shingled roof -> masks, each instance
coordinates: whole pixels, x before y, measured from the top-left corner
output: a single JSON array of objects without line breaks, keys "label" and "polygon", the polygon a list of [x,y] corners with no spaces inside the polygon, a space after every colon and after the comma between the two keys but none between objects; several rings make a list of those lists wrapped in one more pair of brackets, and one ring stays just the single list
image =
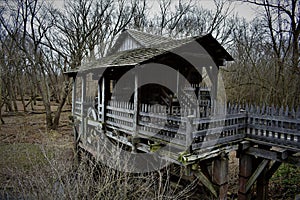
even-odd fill
[{"label": "shingled roof", "polygon": [[202,36],[195,37],[191,37],[186,39],[176,40],[159,36],[155,36],[150,34],[132,30],[127,30],[126,32],[136,38],[141,43],[143,47],[125,51],[117,52],[105,57],[86,64],[75,70],[69,71],[69,73],[81,71],[85,71],[99,68],[103,68],[117,66],[132,66],[144,63],[151,59],[155,57],[171,51],[178,48],[195,41],[201,45],[209,53],[211,57],[216,58],[224,59],[227,61],[232,61],[233,59],[230,55],[210,34]]},{"label": "shingled roof", "polygon": [[121,45],[123,40],[128,36],[129,36],[135,40],[141,47],[148,47],[159,44],[173,41],[177,41],[176,40],[166,37],[155,35],[139,31],[135,30],[125,29],[120,36],[119,36],[114,45],[110,50],[108,54],[114,53],[120,46]]}]

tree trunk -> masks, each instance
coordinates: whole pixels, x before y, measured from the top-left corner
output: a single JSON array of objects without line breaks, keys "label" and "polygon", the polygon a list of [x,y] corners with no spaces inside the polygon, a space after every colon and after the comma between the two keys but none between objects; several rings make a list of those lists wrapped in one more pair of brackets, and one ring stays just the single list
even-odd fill
[{"label": "tree trunk", "polygon": [[17,112],[18,112],[18,108],[16,100],[17,96],[17,92],[15,86],[10,78],[10,99],[14,107],[14,111]]},{"label": "tree trunk", "polygon": [[5,123],[2,117],[2,109],[3,105],[2,100],[2,69],[0,69],[0,119],[2,124],[4,124]]},{"label": "tree trunk", "polygon": [[56,112],[55,115],[52,127],[53,130],[56,130],[58,127],[61,113],[64,105],[67,99],[69,92],[69,84],[70,84],[68,79],[66,76],[65,79],[64,84],[65,82],[64,89],[62,91],[63,94],[62,94],[60,103]]},{"label": "tree trunk", "polygon": [[20,79],[19,73],[17,76],[18,82],[18,87],[20,95],[21,101],[23,108],[24,112],[27,112],[26,106],[27,108],[24,98],[24,91],[22,87],[24,87],[24,85],[23,85],[21,80]]},{"label": "tree trunk", "polygon": [[[46,114],[46,125],[47,129],[52,129],[53,123],[53,119],[51,109],[50,99],[48,87],[46,77],[46,75],[43,68],[41,70],[41,74],[37,73],[37,71],[35,68],[36,76],[33,76],[34,79],[37,86],[38,90],[42,97],[42,99]],[[40,76],[42,77],[37,77]]]}]

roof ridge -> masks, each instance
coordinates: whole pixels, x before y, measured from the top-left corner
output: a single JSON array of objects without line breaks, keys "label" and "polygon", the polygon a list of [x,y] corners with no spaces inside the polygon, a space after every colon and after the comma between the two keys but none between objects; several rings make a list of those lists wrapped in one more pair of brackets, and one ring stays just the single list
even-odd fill
[{"label": "roof ridge", "polygon": [[153,44],[156,44],[164,42],[172,41],[176,41],[175,39],[159,35],[155,35],[153,34],[140,31],[132,29],[127,29],[126,32],[139,43],[143,46],[145,47],[150,46]]},{"label": "roof ridge", "polygon": [[132,32],[136,32],[141,34],[157,37],[164,38],[170,40],[176,40],[176,39],[169,37],[168,37],[161,35],[154,34],[138,30],[134,29],[126,29],[126,31]]}]

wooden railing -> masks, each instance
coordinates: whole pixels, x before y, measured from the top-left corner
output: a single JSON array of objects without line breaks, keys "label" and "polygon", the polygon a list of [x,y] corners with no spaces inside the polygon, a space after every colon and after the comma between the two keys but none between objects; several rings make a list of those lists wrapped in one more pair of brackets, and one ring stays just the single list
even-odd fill
[{"label": "wooden railing", "polygon": [[297,112],[293,109],[285,108],[265,107],[247,106],[246,111],[248,113],[247,120],[247,128],[246,137],[249,138],[258,140],[263,141],[274,144],[293,147],[300,149],[300,112],[299,107]]},{"label": "wooden railing", "polygon": [[106,120],[106,127],[116,131],[121,131],[130,135],[134,134],[133,133],[133,118],[134,112],[132,103],[127,102],[123,102],[109,101],[107,106],[106,107],[107,111],[106,115],[107,119]]},{"label": "wooden railing", "polygon": [[[189,151],[195,151],[203,148],[216,147],[223,145],[230,145],[238,142],[244,139],[248,139],[266,142],[272,145],[280,145],[300,149],[300,111],[289,110],[289,109],[265,107],[261,108],[253,106],[232,105],[228,104],[226,113],[213,116],[212,114],[208,117],[197,116],[200,111],[178,107],[169,108],[165,106],[157,105],[149,105],[143,104],[139,106],[138,117],[136,114],[132,103],[124,102],[109,101],[106,106],[105,121],[106,130],[111,133],[115,132],[122,133],[126,135],[133,135],[173,146],[180,149],[186,149]],[[75,102],[75,113],[79,113],[80,102]]]},{"label": "wooden railing", "polygon": [[[95,101],[95,97],[93,96],[87,96],[84,100],[83,102],[81,98],[82,97],[76,97],[74,104],[73,102],[74,106],[73,114],[76,115],[80,116],[82,114],[81,112],[82,108],[82,104],[85,111],[86,110],[90,107],[94,106],[96,102]],[[84,114],[86,114],[85,112]]]},{"label": "wooden railing", "polygon": [[[151,138],[154,140],[160,140],[165,143],[166,143],[183,148],[186,146],[186,129],[187,117],[181,117],[170,115],[167,107],[163,106],[156,105],[152,106],[143,104],[140,111],[138,123],[139,127],[139,135],[143,137]],[[183,111],[178,108],[175,113],[180,115]]]},{"label": "wooden railing", "polygon": [[193,119],[194,130],[192,133],[192,139],[193,141],[191,146],[192,150],[196,150],[202,148],[210,147],[223,144],[227,144],[231,142],[238,141],[245,137],[246,123],[246,115],[242,113],[236,114],[230,114],[226,115],[207,118],[197,118]]},{"label": "wooden railing", "polygon": [[81,103],[82,105],[81,101],[76,101],[74,104],[74,112],[73,110],[74,113],[73,114],[77,115],[81,115]]}]

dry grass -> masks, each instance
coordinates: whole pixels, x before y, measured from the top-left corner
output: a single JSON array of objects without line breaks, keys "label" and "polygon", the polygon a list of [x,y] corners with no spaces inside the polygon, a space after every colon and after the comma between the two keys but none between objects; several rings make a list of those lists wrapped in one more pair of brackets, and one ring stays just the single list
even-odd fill
[{"label": "dry grass", "polygon": [[22,113],[11,115],[6,113],[4,116],[5,124],[0,126],[0,169],[0,199],[108,199],[186,199],[191,195],[196,183],[192,183],[183,188],[179,186],[179,182],[174,184],[170,179],[168,169],[164,172],[155,172],[147,174],[131,174],[114,170],[105,166],[96,165],[88,155],[84,155],[79,165],[74,166],[73,157],[74,159],[73,147],[72,130],[69,124],[68,117],[71,113],[63,112],[60,126],[57,131],[47,131],[45,128],[45,119],[44,114],[26,114]]}]

